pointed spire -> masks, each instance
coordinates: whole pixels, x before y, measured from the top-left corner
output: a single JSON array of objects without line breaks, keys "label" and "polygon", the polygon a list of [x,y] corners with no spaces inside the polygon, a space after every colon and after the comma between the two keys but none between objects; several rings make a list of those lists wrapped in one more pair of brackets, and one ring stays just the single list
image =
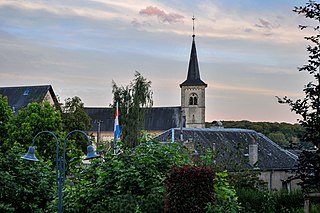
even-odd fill
[{"label": "pointed spire", "polygon": [[193,32],[192,37],[193,37],[192,41],[192,45],[189,63],[187,78],[181,85],[180,83],[180,87],[185,86],[191,86],[196,85],[194,86],[202,85],[207,86],[207,84],[202,81],[200,77],[200,75],[198,63],[196,48],[195,41],[194,26],[194,22],[195,18],[194,16],[192,17],[193,23]]},{"label": "pointed spire", "polygon": [[193,23],[193,33],[192,37],[194,38],[195,37],[194,30],[194,23],[195,17],[194,16],[192,17]]}]

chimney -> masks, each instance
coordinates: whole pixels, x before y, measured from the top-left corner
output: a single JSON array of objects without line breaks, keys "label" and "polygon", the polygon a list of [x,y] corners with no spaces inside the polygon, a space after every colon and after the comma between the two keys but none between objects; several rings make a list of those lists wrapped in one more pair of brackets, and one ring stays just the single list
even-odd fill
[{"label": "chimney", "polygon": [[256,162],[257,164],[258,158],[258,145],[255,140],[254,138],[253,141],[250,145],[249,143],[249,163],[251,166],[255,166]]}]

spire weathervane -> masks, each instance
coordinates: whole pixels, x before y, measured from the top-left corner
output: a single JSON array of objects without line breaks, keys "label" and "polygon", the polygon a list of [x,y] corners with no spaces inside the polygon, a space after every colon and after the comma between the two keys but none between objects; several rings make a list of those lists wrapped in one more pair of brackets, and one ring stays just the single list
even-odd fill
[{"label": "spire weathervane", "polygon": [[192,18],[193,24],[193,33],[192,37],[194,38],[195,37],[194,30],[194,21],[195,19],[194,14]]}]

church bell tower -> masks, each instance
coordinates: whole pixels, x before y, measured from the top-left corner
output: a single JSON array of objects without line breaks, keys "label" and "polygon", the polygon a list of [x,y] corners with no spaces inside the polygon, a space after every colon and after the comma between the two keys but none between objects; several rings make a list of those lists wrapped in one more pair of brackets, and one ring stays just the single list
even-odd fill
[{"label": "church bell tower", "polygon": [[181,92],[181,104],[182,112],[184,113],[186,126],[188,128],[205,128],[205,89],[208,85],[202,81],[200,77],[200,73],[198,63],[196,48],[195,41],[194,26],[194,22],[195,18],[193,16],[193,27],[192,44],[190,57],[187,78],[184,82],[180,84]]}]

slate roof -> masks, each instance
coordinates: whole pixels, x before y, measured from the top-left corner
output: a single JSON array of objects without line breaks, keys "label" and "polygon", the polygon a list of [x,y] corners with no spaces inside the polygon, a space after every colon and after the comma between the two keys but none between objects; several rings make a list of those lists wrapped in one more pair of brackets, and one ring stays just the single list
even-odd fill
[{"label": "slate roof", "polygon": [[[180,127],[180,115],[181,107],[153,107],[148,109],[145,115],[145,120],[144,129],[150,131],[164,131],[171,128]],[[114,109],[107,107],[85,107],[84,109],[91,119],[92,127],[91,131],[97,131],[98,128],[97,121],[102,121],[100,124],[101,131],[113,131],[114,125]],[[121,114],[118,116],[121,117]],[[121,128],[121,122],[120,125]]]},{"label": "slate roof", "polygon": [[15,111],[23,107],[26,107],[29,103],[36,102],[41,102],[44,100],[45,96],[48,92],[49,91],[57,108],[60,109],[60,106],[55,94],[51,85],[41,85],[37,86],[27,86],[5,87],[0,87],[0,95],[5,96],[8,98],[8,105],[13,108],[13,106]]},{"label": "slate roof", "polygon": [[207,86],[207,84],[202,81],[200,77],[199,67],[198,62],[196,49],[195,40],[195,36],[193,35],[192,47],[191,50],[189,64],[187,78],[184,82],[180,84],[180,87],[185,86]]},{"label": "slate roof", "polygon": [[[183,128],[183,134],[184,140],[194,141],[196,151],[200,154],[204,152],[208,148],[213,149],[214,147],[217,156],[216,160],[217,164],[224,164],[228,165],[228,163],[233,162],[229,165],[236,165],[242,163],[248,168],[253,168],[249,164],[248,154],[249,152],[249,144],[254,143],[258,144],[258,161],[254,168],[264,170],[290,170],[295,168],[298,157],[293,153],[283,149],[265,136],[252,130],[225,128]],[[168,142],[172,141],[172,128],[155,137],[156,140],[162,142]],[[176,128],[174,131],[174,140],[179,143],[180,137],[180,129]]]}]

